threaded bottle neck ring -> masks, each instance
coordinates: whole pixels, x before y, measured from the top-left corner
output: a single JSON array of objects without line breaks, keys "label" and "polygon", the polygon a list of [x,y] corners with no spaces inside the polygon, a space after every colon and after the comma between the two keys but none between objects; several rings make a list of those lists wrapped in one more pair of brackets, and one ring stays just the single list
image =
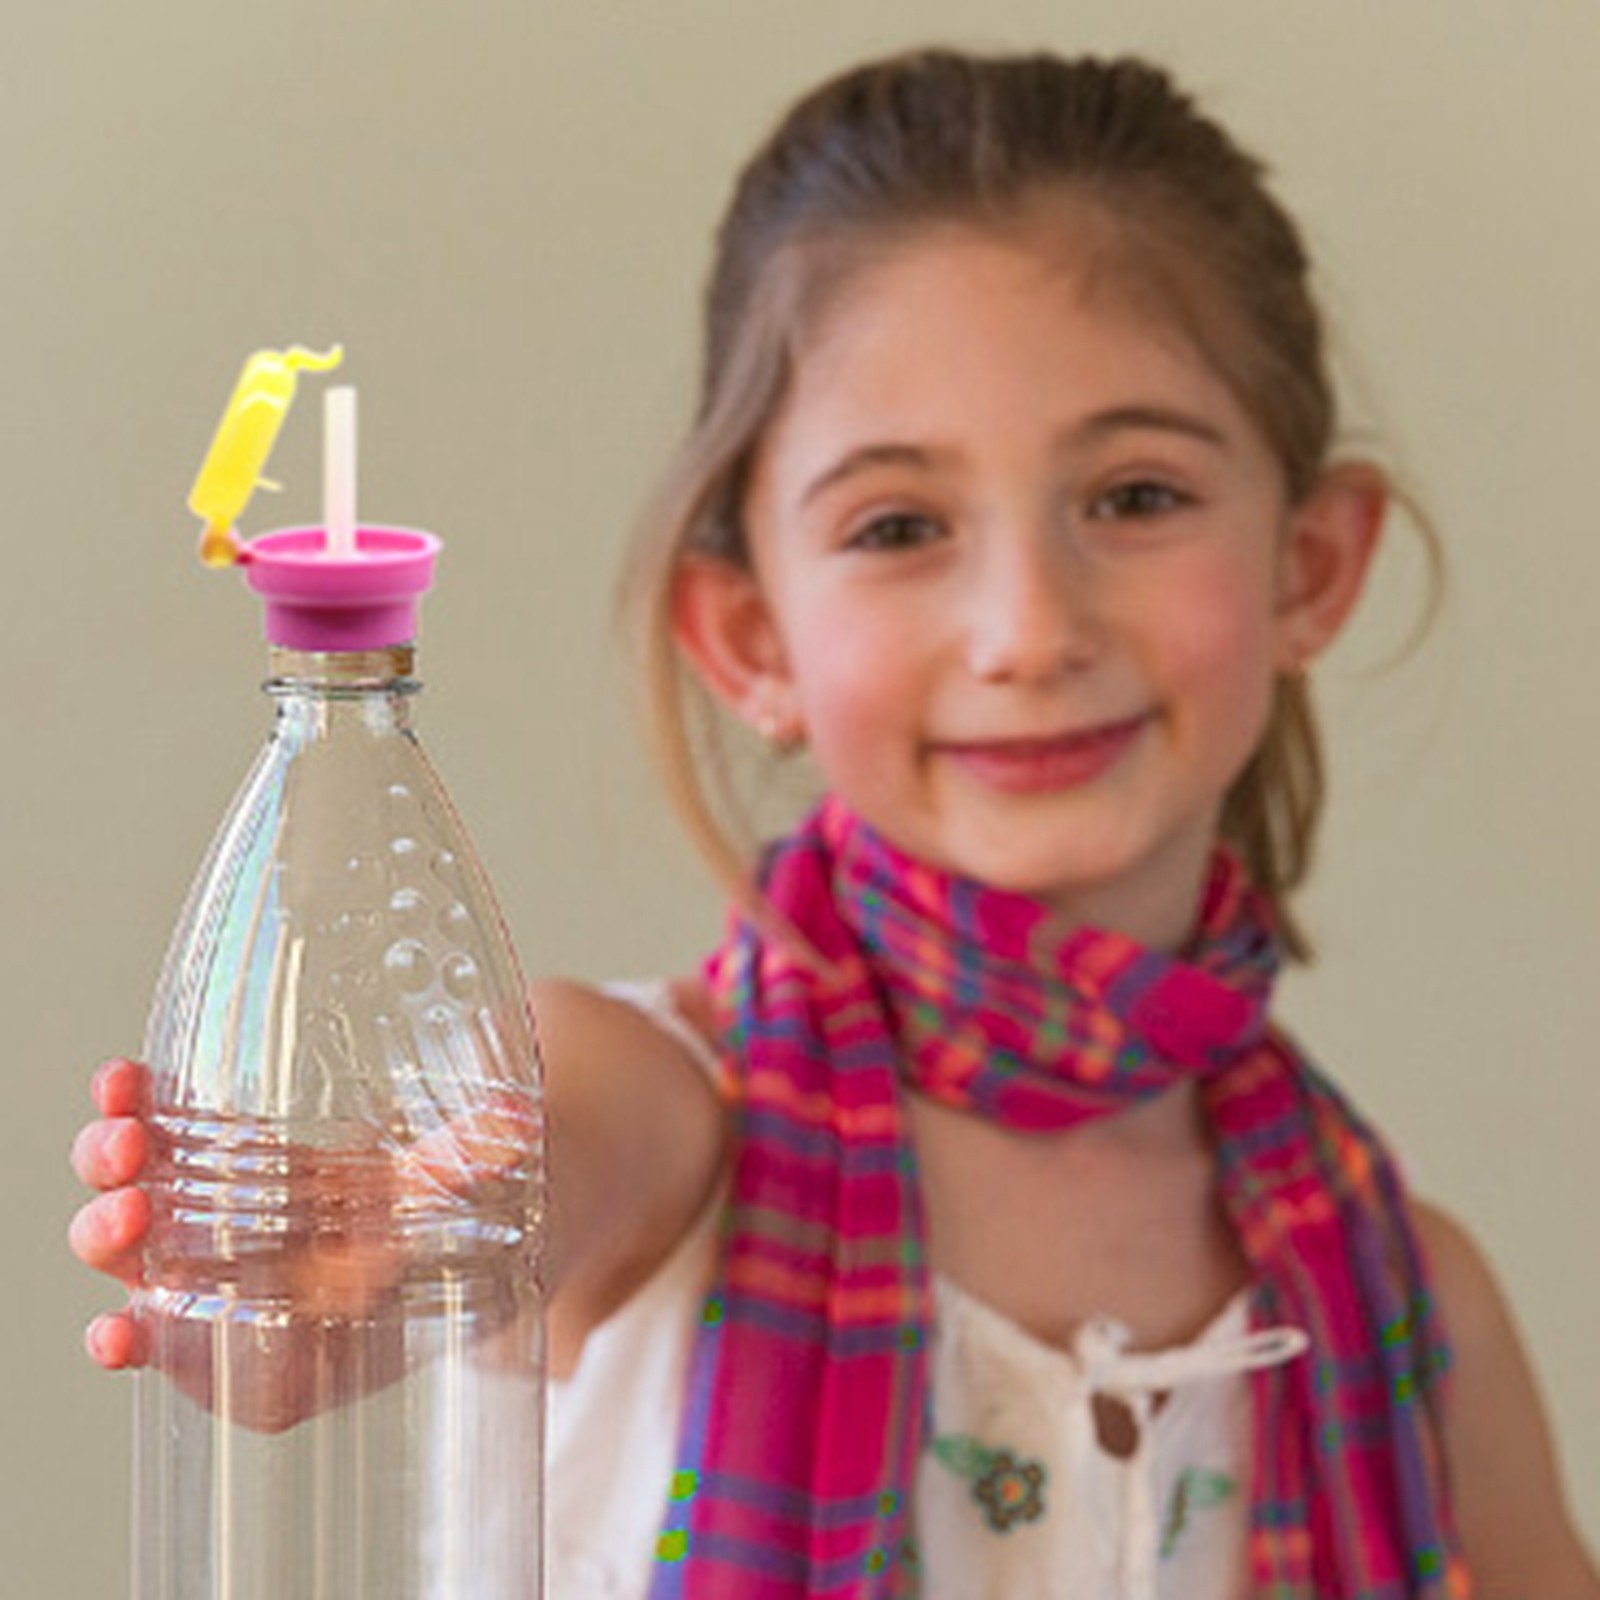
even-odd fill
[{"label": "threaded bottle neck ring", "polygon": [[421,686],[413,676],[415,648],[408,644],[375,650],[344,652],[303,651],[276,645],[269,652],[270,676],[265,686],[270,694],[319,693],[342,695],[415,693]]}]

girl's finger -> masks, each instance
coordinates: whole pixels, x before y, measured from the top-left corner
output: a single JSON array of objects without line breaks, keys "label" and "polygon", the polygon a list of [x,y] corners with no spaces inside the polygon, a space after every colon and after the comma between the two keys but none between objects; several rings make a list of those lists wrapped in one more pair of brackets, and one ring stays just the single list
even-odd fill
[{"label": "girl's finger", "polygon": [[109,1191],[88,1202],[75,1215],[68,1232],[71,1249],[87,1266],[131,1284],[140,1280],[142,1246],[150,1226],[151,1208],[148,1196],[138,1188],[122,1188]]},{"label": "girl's finger", "polygon": [[140,1323],[129,1313],[112,1313],[99,1316],[90,1323],[85,1333],[85,1348],[93,1360],[106,1370],[119,1370],[143,1366],[148,1358],[147,1343]]},{"label": "girl's finger", "polygon": [[148,1157],[149,1141],[145,1125],[135,1117],[107,1117],[83,1127],[76,1138],[71,1151],[71,1164],[80,1180],[91,1187],[106,1190],[123,1187],[133,1182],[142,1170]]},{"label": "girl's finger", "polygon": [[106,1061],[96,1072],[91,1087],[94,1103],[101,1114],[108,1117],[143,1116],[148,1108],[149,1073],[142,1064],[118,1057]]}]

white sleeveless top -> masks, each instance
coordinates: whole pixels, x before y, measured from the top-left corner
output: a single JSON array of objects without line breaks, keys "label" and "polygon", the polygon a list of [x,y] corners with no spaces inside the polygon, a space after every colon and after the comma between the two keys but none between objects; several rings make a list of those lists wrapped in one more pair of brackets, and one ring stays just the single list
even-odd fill
[{"label": "white sleeveless top", "polygon": [[[1245,1557],[1251,1446],[1250,1369],[1291,1359],[1309,1342],[1299,1329],[1247,1330],[1247,1290],[1232,1298],[1192,1344],[1156,1352],[1129,1352],[1127,1328],[1107,1318],[1085,1321],[1067,1351],[1045,1344],[943,1278],[936,1278],[931,1368],[932,1430],[914,1485],[925,1600],[1242,1600],[1248,1591]],[[547,1513],[550,1591],[559,1600],[641,1600],[647,1592],[674,1459],[690,1345],[715,1267],[720,1193],[669,1257],[631,1299],[589,1335],[573,1375],[551,1384]],[[672,1012],[665,984],[615,985],[608,991],[639,1005],[711,1066],[706,1045]],[[1124,1456],[1100,1443],[1093,1406],[1097,1394],[1122,1402],[1133,1418],[1135,1438]]]}]

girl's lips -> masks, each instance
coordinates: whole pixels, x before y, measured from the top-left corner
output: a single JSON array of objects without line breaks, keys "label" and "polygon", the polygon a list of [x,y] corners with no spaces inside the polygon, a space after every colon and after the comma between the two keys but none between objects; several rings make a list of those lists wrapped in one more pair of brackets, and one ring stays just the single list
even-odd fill
[{"label": "girl's lips", "polygon": [[1148,716],[1140,716],[1078,732],[1049,738],[943,743],[937,749],[976,779],[993,788],[1017,794],[1040,793],[1075,788],[1095,780],[1120,760],[1148,723]]}]

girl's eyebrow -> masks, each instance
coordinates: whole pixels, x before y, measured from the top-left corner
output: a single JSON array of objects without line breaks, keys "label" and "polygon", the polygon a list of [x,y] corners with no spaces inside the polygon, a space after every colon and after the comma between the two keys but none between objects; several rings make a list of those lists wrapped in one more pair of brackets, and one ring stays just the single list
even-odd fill
[{"label": "girl's eyebrow", "polygon": [[804,506],[832,485],[861,471],[880,466],[911,466],[928,470],[954,460],[956,451],[897,442],[881,442],[864,445],[851,450],[809,482],[801,493],[800,504]]},{"label": "girl's eyebrow", "polygon": [[[1107,408],[1071,425],[1058,436],[1058,446],[1067,447],[1094,443],[1123,431],[1158,431],[1175,433],[1224,450],[1229,442],[1225,432],[1198,414],[1162,405],[1138,403]],[[930,471],[954,461],[959,454],[957,450],[900,442],[874,442],[852,449],[810,481],[801,493],[800,504],[805,506],[829,487],[861,471],[880,466],[908,466]]]},{"label": "girl's eyebrow", "polygon": [[1061,438],[1062,443],[1092,442],[1121,431],[1166,431],[1193,438],[1221,449],[1228,445],[1228,436],[1223,430],[1200,415],[1164,405],[1139,403],[1114,407],[1097,413],[1065,430]]}]

